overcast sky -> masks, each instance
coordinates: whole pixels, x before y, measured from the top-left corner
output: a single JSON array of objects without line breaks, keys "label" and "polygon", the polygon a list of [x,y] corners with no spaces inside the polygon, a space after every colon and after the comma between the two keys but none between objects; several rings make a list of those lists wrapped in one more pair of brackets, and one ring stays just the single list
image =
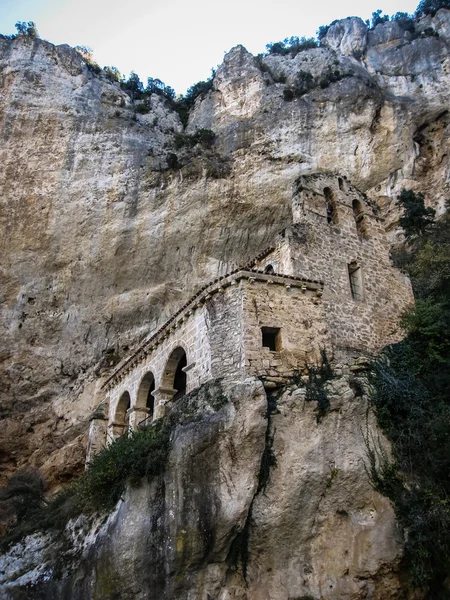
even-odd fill
[{"label": "overcast sky", "polygon": [[145,83],[148,76],[157,77],[180,93],[197,81],[208,78],[211,69],[221,63],[225,52],[240,43],[254,54],[264,51],[266,43],[278,41],[293,35],[312,37],[319,27],[335,19],[355,15],[367,20],[378,7],[390,15],[398,11],[414,12],[419,0],[391,0],[375,4],[375,0],[323,0],[319,2],[312,0],[231,0],[222,3],[209,0],[88,0],[0,0],[0,33],[15,33],[15,21],[35,21],[41,37],[57,44],[84,45],[94,49],[94,58],[101,66],[112,65],[128,75],[131,70],[136,71]]}]

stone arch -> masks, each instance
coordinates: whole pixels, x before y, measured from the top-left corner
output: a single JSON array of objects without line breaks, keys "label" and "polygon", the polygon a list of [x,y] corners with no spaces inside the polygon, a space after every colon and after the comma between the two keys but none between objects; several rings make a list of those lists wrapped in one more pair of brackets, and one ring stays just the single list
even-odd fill
[{"label": "stone arch", "polygon": [[179,397],[186,394],[187,386],[187,378],[185,370],[184,370],[187,365],[187,355],[185,349],[181,346],[177,346],[171,353],[166,363],[162,378],[161,386],[168,392],[173,392],[173,397]]},{"label": "stone arch", "polygon": [[155,389],[155,379],[154,375],[152,371],[148,371],[141,380],[139,385],[137,394],[136,399],[135,409],[141,410],[147,413],[149,417],[153,415],[154,411],[154,397],[153,393]]},{"label": "stone arch", "polygon": [[328,187],[323,188],[323,193],[325,198],[326,208],[327,222],[330,224],[338,224],[338,219],[336,202],[333,191]]},{"label": "stone arch", "polygon": [[272,264],[268,264],[265,268],[264,271],[266,274],[273,274],[274,272],[274,268]]},{"label": "stone arch", "polygon": [[129,426],[129,411],[131,404],[131,397],[129,391],[124,391],[121,396],[117,404],[115,411],[113,425],[118,429],[117,433],[121,434],[125,433]]},{"label": "stone arch", "polygon": [[358,237],[361,239],[367,239],[368,235],[367,230],[367,223],[366,216],[364,212],[364,208],[362,203],[359,199],[354,199],[352,203],[352,208],[357,230]]}]

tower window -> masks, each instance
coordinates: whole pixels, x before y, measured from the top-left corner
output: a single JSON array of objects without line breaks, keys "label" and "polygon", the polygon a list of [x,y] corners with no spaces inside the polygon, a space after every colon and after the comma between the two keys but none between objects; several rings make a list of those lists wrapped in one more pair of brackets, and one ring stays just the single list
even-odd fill
[{"label": "tower window", "polygon": [[363,299],[362,278],[362,274],[360,266],[355,262],[353,262],[348,265],[348,272],[349,276],[350,286],[352,297],[355,301],[360,301]]},{"label": "tower window", "polygon": [[353,213],[356,225],[358,237],[361,239],[367,239],[368,235],[367,234],[367,223],[363,205],[358,199],[354,199],[352,203]]},{"label": "tower window", "polygon": [[336,203],[333,192],[329,187],[325,187],[323,191],[325,199],[326,207],[327,223],[332,224],[337,224],[338,221]]},{"label": "tower window", "polygon": [[264,327],[261,328],[262,334],[262,343],[263,347],[269,348],[270,351],[277,351],[281,349],[281,341],[280,328]]},{"label": "tower window", "polygon": [[270,264],[266,266],[264,272],[267,274],[273,274],[274,272],[274,268],[272,264]]}]

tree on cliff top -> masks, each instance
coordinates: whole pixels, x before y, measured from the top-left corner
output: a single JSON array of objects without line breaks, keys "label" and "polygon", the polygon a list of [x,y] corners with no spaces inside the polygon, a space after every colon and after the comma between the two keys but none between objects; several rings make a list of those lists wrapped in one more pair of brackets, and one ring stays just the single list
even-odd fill
[{"label": "tree on cliff top", "polygon": [[37,28],[35,22],[32,21],[24,22],[17,21],[15,25],[16,30],[18,35],[27,36],[35,38],[38,38],[39,36]]},{"label": "tree on cliff top", "polygon": [[439,9],[443,8],[450,9],[450,0],[422,0],[417,7],[415,14],[418,18],[429,14],[434,16]]}]

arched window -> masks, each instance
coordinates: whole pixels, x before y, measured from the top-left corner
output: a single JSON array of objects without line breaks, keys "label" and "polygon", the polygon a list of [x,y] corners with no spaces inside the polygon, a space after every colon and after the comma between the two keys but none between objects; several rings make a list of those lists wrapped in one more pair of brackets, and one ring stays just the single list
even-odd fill
[{"label": "arched window", "polygon": [[115,425],[120,426],[122,429],[121,434],[125,433],[129,426],[129,415],[128,411],[130,407],[131,400],[129,392],[125,391],[120,398],[116,408],[114,420]]},{"label": "arched window", "polygon": [[152,372],[148,372],[142,379],[137,393],[136,404],[136,408],[141,409],[146,409],[150,418],[153,414],[154,410],[154,401],[153,392],[155,389],[155,381],[154,376]]},{"label": "arched window", "polygon": [[329,187],[325,187],[323,191],[325,197],[326,207],[327,222],[330,224],[337,224],[338,220],[337,215],[336,203],[333,192]]},{"label": "arched window", "polygon": [[274,269],[273,265],[269,264],[265,267],[264,273],[265,272],[267,274],[272,274],[274,273]]},{"label": "arched window", "polygon": [[363,301],[363,289],[362,274],[360,266],[357,262],[353,262],[348,265],[348,271],[350,287],[351,295],[354,301]]},{"label": "arched window", "polygon": [[185,370],[184,370],[187,365],[187,359],[185,351],[182,347],[177,347],[172,352],[166,364],[163,377],[162,387],[167,390],[174,389],[174,398],[178,398],[186,394],[187,384],[187,379]]},{"label": "arched window", "polygon": [[358,237],[361,239],[367,239],[368,235],[367,234],[367,223],[363,205],[358,199],[354,199],[352,203],[353,213],[356,225]]},{"label": "arched window", "polygon": [[344,187],[343,182],[343,180],[340,176],[338,179],[338,183],[340,191],[343,191]]}]

